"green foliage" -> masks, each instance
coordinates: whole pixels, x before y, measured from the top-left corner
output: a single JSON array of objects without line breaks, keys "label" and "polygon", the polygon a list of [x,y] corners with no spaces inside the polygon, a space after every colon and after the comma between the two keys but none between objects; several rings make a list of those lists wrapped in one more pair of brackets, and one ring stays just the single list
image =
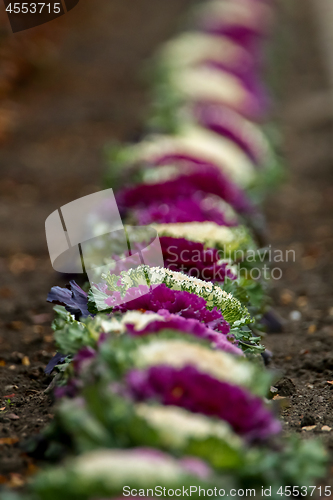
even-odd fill
[{"label": "green foliage", "polygon": [[63,306],[56,306],[54,309],[58,315],[53,324],[55,342],[59,351],[66,355],[75,355],[82,347],[90,347],[95,348],[100,335],[104,331],[101,323],[106,316],[101,314],[95,321],[91,316],[80,321],[75,320],[73,315],[67,312]]},{"label": "green foliage", "polygon": [[94,291],[91,287],[88,292],[88,310],[91,314],[95,315],[101,312],[102,310],[103,314],[107,314],[112,312],[112,308],[109,308],[105,309],[105,301],[108,297],[108,295],[94,287]]},{"label": "green foliage", "polygon": [[240,472],[240,480],[243,487],[251,487],[254,483],[254,477],[258,481],[262,481],[262,485],[272,486],[272,497],[275,500],[282,498],[277,493],[280,486],[309,486],[317,483],[317,479],[325,476],[328,457],[323,445],[318,441],[313,440],[305,441],[301,440],[296,434],[282,439],[278,450],[273,450],[253,449],[252,453],[248,456],[244,467]]},{"label": "green foliage", "polygon": [[126,145],[114,142],[105,147],[105,156],[108,167],[104,175],[103,183],[106,187],[110,187],[115,190],[121,188],[130,176],[132,183],[140,182],[142,177],[141,172],[143,168],[139,165],[133,166],[133,157],[130,145]]},{"label": "green foliage", "polygon": [[152,129],[164,133],[168,133],[172,134],[177,133],[180,123],[179,111],[184,103],[184,99],[182,97],[169,83],[169,71],[167,66],[159,61],[156,61],[155,69],[153,77],[154,85],[151,93],[152,99],[151,113],[148,119],[148,126]]},{"label": "green foliage", "polygon": [[264,169],[260,170],[260,175],[256,176],[256,177],[253,183],[248,189],[248,193],[252,199],[256,204],[262,204],[266,198],[269,192],[276,188],[285,180],[286,174],[284,163],[284,159],[277,154],[271,151],[270,164],[264,165]]},{"label": "green foliage", "polygon": [[[83,378],[82,388],[78,398],[61,400],[51,430],[48,434],[48,440],[61,435],[68,436],[67,441],[72,443],[72,451],[80,455],[90,451],[103,448],[124,449],[139,447],[151,447],[163,450],[176,457],[193,456],[206,460],[221,477],[230,480],[236,488],[251,488],[272,487],[272,498],[277,499],[276,492],[279,486],[306,485],[313,484],[316,478],[324,476],[327,459],[323,446],[319,442],[309,441],[302,441],[296,436],[281,439],[277,442],[254,446],[250,446],[244,441],[235,439],[232,430],[223,437],[217,435],[198,436],[190,435],[179,442],[172,439],[168,440],[159,429],[151,425],[142,415],[138,414],[136,404],[120,395],[119,377],[123,377],[125,365],[127,369],[135,363],[135,348],[150,341],[155,337],[131,339],[126,336],[110,338],[98,358],[90,366]],[[164,338],[177,338],[178,334],[169,331]],[[66,485],[72,491],[71,477]],[[40,482],[46,477],[39,477],[37,484],[38,491]],[[149,406],[152,412],[156,404],[151,402]],[[47,498],[43,489],[43,500]],[[269,382],[266,378],[266,389]],[[251,381],[251,387],[256,385]]]}]

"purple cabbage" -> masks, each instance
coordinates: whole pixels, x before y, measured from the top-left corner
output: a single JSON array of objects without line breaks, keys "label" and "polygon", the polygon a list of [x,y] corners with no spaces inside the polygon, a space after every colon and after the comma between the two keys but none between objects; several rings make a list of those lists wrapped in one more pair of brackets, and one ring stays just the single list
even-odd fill
[{"label": "purple cabbage", "polygon": [[260,149],[260,145],[253,143],[242,125],[242,117],[238,117],[237,113],[231,110],[227,106],[220,104],[214,104],[206,102],[199,102],[194,105],[192,112],[200,125],[222,136],[226,137],[234,142],[245,152],[252,162],[259,166],[261,166],[263,162],[262,153]]},{"label": "purple cabbage", "polygon": [[[242,51],[232,59],[222,60],[218,57],[207,54],[204,59],[197,63],[199,65],[206,62],[210,65],[210,63],[219,65],[228,72],[229,72],[237,76],[241,77],[250,73],[258,72],[260,68],[260,62],[254,53],[251,52],[244,47],[238,47]],[[237,42],[236,46],[239,45]]]},{"label": "purple cabbage", "polygon": [[62,386],[55,387],[54,392],[56,398],[60,399],[65,397],[72,398],[76,397],[82,384],[81,383],[78,379],[73,379],[73,378],[68,381],[66,385]]},{"label": "purple cabbage", "polygon": [[[215,306],[211,311],[206,308],[207,304],[205,299],[197,296],[186,291],[171,290],[165,284],[161,284],[155,287],[142,286],[130,289],[124,297],[124,303],[114,307],[114,312],[124,312],[132,310],[159,312],[161,310],[166,310],[173,314],[176,314],[187,319],[195,319],[204,323],[207,327],[221,332],[226,335],[230,332],[230,327],[219,310]],[[113,307],[114,299],[111,297],[105,301],[107,305]],[[133,300],[128,300],[133,296]]]},{"label": "purple cabbage", "polygon": [[205,19],[200,23],[203,30],[216,35],[229,37],[231,39],[236,43],[244,47],[251,53],[255,55],[261,54],[262,42],[267,37],[270,32],[270,21],[264,22],[266,21],[262,14],[262,8],[261,4],[268,4],[271,2],[261,1],[249,2],[248,8],[250,12],[254,13],[258,16],[256,26],[245,24],[241,22],[231,22],[225,21],[220,18],[216,19],[211,17]]},{"label": "purple cabbage", "polygon": [[[111,295],[105,300],[106,306],[113,307],[114,312],[125,312],[129,310],[136,310],[157,312],[161,310],[166,310],[173,314],[177,314],[185,318],[191,318],[196,319],[204,323],[212,329],[220,331],[225,334],[229,333],[230,327],[216,307],[211,311],[206,308],[207,303],[204,299],[186,291],[172,290],[168,288],[165,284],[162,284],[151,287],[143,285],[129,289],[122,299],[119,292],[114,292],[108,291],[106,285],[98,288]],[[75,310],[81,307],[80,311],[87,310],[87,296],[85,295],[85,304],[82,303],[82,297],[76,295],[70,299],[70,305],[68,305],[67,294],[68,289],[62,289],[59,287],[55,287],[51,290],[52,294],[52,301],[64,306],[68,310]],[[79,288],[75,282],[71,282],[72,286]],[[78,303],[74,302],[77,296],[79,299]],[[80,313],[80,318],[84,315]]]},{"label": "purple cabbage", "polygon": [[207,479],[211,474],[212,476],[212,471],[208,465],[202,460],[192,456],[185,456],[179,460],[181,466],[187,473],[199,478],[203,479]]},{"label": "purple cabbage", "polygon": [[[73,359],[73,365],[76,372],[76,373],[80,373],[84,367],[85,366],[89,365],[92,360],[96,357],[96,350],[89,346],[85,346],[77,352]],[[103,337],[104,339],[107,337]]]},{"label": "purple cabbage", "polygon": [[248,50],[250,52],[255,55],[258,60],[261,60],[262,56],[262,48],[261,50],[262,42],[262,35],[255,30],[250,27],[246,26],[236,25],[226,25],[212,22],[206,24],[203,28],[203,30],[215,35],[227,37]]},{"label": "purple cabbage", "polygon": [[134,329],[134,324],[126,324],[126,327],[130,334],[134,336],[139,336],[153,333],[157,333],[165,329],[173,329],[196,336],[200,338],[206,339],[213,343],[217,349],[236,355],[243,356],[243,351],[229,340],[227,335],[213,330],[202,323],[199,320],[191,318],[184,318],[175,314],[171,314],[165,310],[159,310],[158,313],[163,316],[165,321],[160,321],[156,320],[151,322],[143,329],[138,331]]},{"label": "purple cabbage", "polygon": [[205,249],[203,243],[190,241],[184,238],[176,238],[164,236],[159,238],[163,254],[164,266],[169,269],[175,271],[181,271],[188,275],[204,280],[215,282],[224,282],[226,277],[233,280],[237,278],[228,267],[226,263],[218,264],[220,258],[218,250],[210,248]]},{"label": "purple cabbage", "polygon": [[261,399],[253,395],[244,389],[226,382],[222,382],[210,376],[198,371],[194,366],[187,366],[181,369],[177,369],[167,366],[154,366],[145,371],[133,370],[128,373],[127,382],[133,398],[138,401],[156,400],[162,404],[182,407],[195,413],[202,413],[208,416],[217,417],[229,423],[236,433],[240,434],[250,441],[262,441],[267,439],[271,436],[280,432],[282,426],[265,407]]},{"label": "purple cabbage", "polygon": [[227,37],[248,51],[261,67],[264,57],[263,43],[271,31],[271,22],[270,15],[266,16],[267,12],[263,12],[262,6],[266,4],[272,8],[275,2],[263,0],[255,0],[248,3],[248,10],[257,16],[257,21],[255,26],[245,24],[240,21],[233,22],[229,22],[220,18],[216,19],[212,17],[204,16],[203,20],[199,20],[199,29],[218,36]]},{"label": "purple cabbage", "polygon": [[208,60],[202,64],[213,68],[218,71],[220,70],[228,72],[238,78],[248,92],[249,93],[246,108],[239,110],[250,119],[255,120],[261,120],[268,112],[270,104],[270,99],[267,88],[262,83],[253,71],[232,71],[225,65],[216,61]]},{"label": "purple cabbage", "polygon": [[[212,469],[202,459],[192,456],[185,456],[178,459],[173,458],[173,460],[177,460],[179,467],[179,473],[188,474],[201,479],[208,479],[213,473]],[[141,447],[138,447],[126,450],[117,450],[120,454],[137,457],[137,462],[147,457],[152,459],[156,464],[163,465],[164,461],[169,459],[170,455],[156,448]],[[113,498],[112,500],[119,500],[124,497]],[[146,497],[147,500],[155,500],[155,498]],[[98,499],[101,500],[111,500],[110,498],[106,499]],[[138,497],[128,497],[129,499]]]},{"label": "purple cabbage", "polygon": [[237,225],[237,221],[229,221],[221,210],[214,208],[208,208],[205,206],[204,199],[200,199],[197,195],[192,197],[174,199],[168,203],[159,202],[151,203],[148,206],[140,208],[134,210],[132,214],[139,225],[148,225],[154,223],[174,223],[201,222],[210,221],[222,226],[233,226]]},{"label": "purple cabbage", "polygon": [[194,193],[204,193],[218,196],[227,202],[239,213],[253,214],[255,209],[252,203],[247,197],[244,191],[231,181],[226,174],[214,165],[203,161],[197,158],[181,155],[163,155],[152,166],[156,167],[169,164],[179,166],[179,176],[174,179],[159,183],[151,184],[142,184],[122,190],[116,195],[118,206],[124,211],[129,208],[135,208],[146,207],[157,203],[173,205],[175,199],[187,200],[192,197]]}]

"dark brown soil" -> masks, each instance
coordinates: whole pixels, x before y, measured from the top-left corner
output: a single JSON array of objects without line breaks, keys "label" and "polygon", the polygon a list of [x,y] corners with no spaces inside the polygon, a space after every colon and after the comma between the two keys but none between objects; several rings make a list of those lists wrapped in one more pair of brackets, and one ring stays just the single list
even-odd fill
[{"label": "dark brown soil", "polygon": [[[15,98],[17,110],[17,127],[9,143],[0,150],[1,180],[0,222],[1,226],[0,255],[1,282],[0,289],[0,481],[20,486],[28,473],[34,472],[36,465],[20,450],[18,442],[38,432],[52,417],[52,400],[44,391],[50,381],[42,372],[54,349],[51,336],[52,307],[44,302],[48,291],[52,285],[64,285],[65,279],[52,270],[47,251],[44,232],[44,222],[47,216],[61,205],[97,190],[103,170],[102,147],[111,139],[129,139],[140,131],[148,100],[140,75],[146,59],[160,42],[176,29],[175,23],[191,2],[187,0],[169,0],[163,3],[150,0],[96,0],[81,3],[65,17],[56,21],[63,31],[63,42],[52,66],[19,92]],[[282,95],[278,109],[285,139],[289,175],[285,185],[265,203],[273,247],[282,250],[294,248],[297,261],[273,264],[283,269],[283,278],[272,282],[273,303],[285,321],[285,333],[267,336],[265,343],[274,353],[272,365],[285,379],[276,386],[286,405],[282,412],[286,432],[301,432],[305,438],[314,434],[323,436],[328,445],[333,447],[333,431],[322,431],[323,426],[333,427],[333,376],[333,273],[331,263],[333,248],[332,123],[327,112],[327,88],[306,0],[296,0],[294,9],[287,13],[288,34],[285,55],[288,62],[281,83]],[[301,429],[316,424],[312,431]]]},{"label": "dark brown soil", "polygon": [[333,448],[333,270],[332,266],[333,248],[333,117],[327,85],[312,23],[313,13],[306,2],[289,14],[289,30],[291,46],[288,79],[285,83],[281,120],[284,134],[288,173],[287,182],[267,202],[265,208],[271,232],[270,240],[274,249],[295,249],[295,262],[273,263],[273,267],[282,267],[283,278],[272,282],[272,294],[274,306],[286,321],[283,334],[268,335],[264,342],[274,354],[272,367],[280,372],[283,378],[279,392],[279,396],[288,396],[283,402],[282,417],[286,432],[300,432],[304,438],[320,436],[332,452]]}]

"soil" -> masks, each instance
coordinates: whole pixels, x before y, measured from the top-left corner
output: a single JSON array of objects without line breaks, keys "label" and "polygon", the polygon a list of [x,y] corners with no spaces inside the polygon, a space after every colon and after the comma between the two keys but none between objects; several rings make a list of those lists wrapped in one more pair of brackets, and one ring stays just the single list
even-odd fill
[{"label": "soil", "polygon": [[[268,219],[272,249],[282,251],[285,262],[272,262],[271,267],[282,268],[282,279],[272,280],[271,293],[274,308],[284,319],[284,333],[269,335],[264,339],[265,346],[274,353],[271,366],[282,380],[274,385],[278,388],[277,394],[283,397],[281,411],[284,428],[286,433],[299,432],[306,439],[314,436],[322,438],[331,454],[333,450],[333,332],[333,167],[333,113],[325,75],[312,19],[313,15],[310,4],[305,2],[302,9],[295,9],[288,14],[290,53],[288,78],[284,85],[280,118],[285,146],[287,181],[265,204],[265,213]],[[286,262],[286,250],[294,250],[295,254],[289,253],[289,262]],[[327,479],[326,484],[333,485],[333,477]]]},{"label": "soil", "polygon": [[[64,35],[52,64],[15,95],[17,114],[16,128],[10,140],[0,149],[1,179],[0,223],[1,227],[0,252],[1,285],[0,293],[0,481],[16,487],[24,484],[27,475],[36,471],[36,463],[21,451],[20,443],[43,428],[52,418],[52,397],[44,392],[51,380],[44,375],[44,368],[54,352],[51,333],[52,307],[44,301],[51,286],[65,284],[66,278],[54,272],[49,261],[44,232],[44,222],[47,216],[64,204],[98,190],[104,166],[103,147],[113,139],[128,140],[140,133],[149,97],[141,74],[147,60],[159,43],[171,36],[191,0],[169,0],[163,3],[147,0],[137,3],[130,0],[96,0],[82,3],[65,16],[55,21]],[[272,249],[295,249],[295,262],[272,263],[272,267],[282,267],[282,279],[272,281],[271,292],[274,307],[284,320],[284,333],[266,336],[265,343],[274,354],[271,365],[278,373],[276,387],[282,402],[281,412],[286,432],[300,432],[304,438],[319,434],[333,450],[333,431],[322,430],[333,425],[333,361],[333,272],[330,263],[333,251],[332,116],[328,111],[328,89],[312,23],[312,15],[306,0],[296,0],[295,8],[283,14],[288,33],[288,43],[284,56],[288,55],[277,113],[285,140],[288,176],[282,187],[270,196],[265,208],[271,233]]]}]

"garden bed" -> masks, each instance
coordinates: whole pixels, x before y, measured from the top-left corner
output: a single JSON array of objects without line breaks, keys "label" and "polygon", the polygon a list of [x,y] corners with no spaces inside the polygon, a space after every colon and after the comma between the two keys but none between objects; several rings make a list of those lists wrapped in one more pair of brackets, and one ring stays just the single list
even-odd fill
[{"label": "garden bed", "polygon": [[[66,202],[92,192],[101,173],[100,148],[110,137],[129,138],[139,131],[144,107],[145,93],[136,75],[144,60],[161,40],[171,35],[174,20],[189,2],[169,2],[163,13],[150,1],[146,0],[144,5],[137,6],[133,18],[128,10],[129,2],[115,2],[102,14],[96,9],[87,35],[89,12],[88,8],[72,23],[77,35],[62,48],[64,59],[50,80],[33,82],[17,99],[22,112],[20,128],[12,140],[0,153],[0,159],[4,167],[3,198],[1,215],[4,221],[4,235],[1,249],[4,278],[0,291],[2,316],[0,384],[2,391],[1,408],[7,405],[10,398],[10,413],[0,418],[0,445],[4,452],[0,464],[0,480],[20,487],[26,473],[34,472],[36,464],[23,453],[17,442],[38,432],[52,417],[52,399],[43,392],[50,381],[42,372],[53,351],[50,325],[51,307],[45,303],[46,294],[53,284],[64,285],[66,280],[54,274],[49,263],[44,239],[43,222],[51,212]],[[303,10],[291,15],[288,20],[294,52],[289,63],[287,85],[283,92],[281,120],[283,124],[290,175],[285,185],[266,205],[271,231],[271,241],[276,249],[296,248],[296,262],[283,263],[283,279],[272,284],[272,297],[278,311],[286,320],[285,333],[268,336],[264,342],[274,353],[272,365],[293,382],[286,383],[287,407],[282,414],[287,432],[299,431],[305,436],[321,433],[330,444],[330,431],[323,431],[322,426],[333,427],[331,412],[333,362],[330,357],[333,345],[332,276],[329,265],[332,248],[332,203],[330,142],[332,133],[331,124],[317,116],[314,122],[311,104],[326,88],[317,50],[309,41],[310,19]],[[93,77],[85,79],[87,64],[76,64],[78,53],[86,58],[89,46]],[[99,37],[107,18],[115,31]],[[106,72],[106,60],[113,69]],[[109,52],[98,58],[108,45]],[[150,13],[149,21],[144,14],[145,10]],[[22,209],[28,216],[22,220]],[[300,430],[315,425],[312,430]],[[105,102],[110,104],[105,112]]]}]

